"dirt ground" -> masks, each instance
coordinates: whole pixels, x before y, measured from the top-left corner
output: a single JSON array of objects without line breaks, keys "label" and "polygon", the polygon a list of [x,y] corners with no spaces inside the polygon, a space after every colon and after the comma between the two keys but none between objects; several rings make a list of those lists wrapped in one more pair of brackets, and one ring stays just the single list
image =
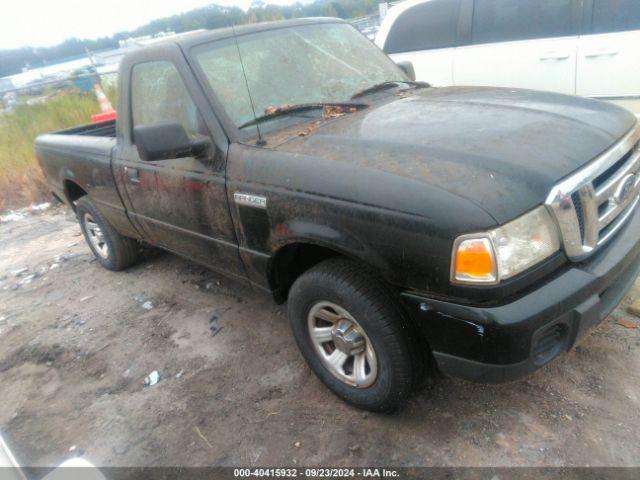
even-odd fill
[{"label": "dirt ground", "polygon": [[[205,465],[318,466],[625,466],[640,464],[640,321],[625,312],[625,305],[640,292],[639,283],[622,305],[575,350],[525,380],[502,386],[482,386],[451,379],[438,380],[415,396],[404,411],[391,415],[364,414],[333,397],[307,368],[297,350],[286,321],[285,311],[267,296],[169,254],[162,254],[122,273],[107,272],[94,261],[72,216],[60,208],[0,225],[0,427],[19,461],[26,465],[53,466],[72,456],[82,455],[99,466],[201,466]],[[146,388],[143,379],[154,369],[161,373],[160,383]],[[212,337],[208,320],[216,315],[223,330]],[[626,318],[635,328],[625,328],[615,322]]]}]

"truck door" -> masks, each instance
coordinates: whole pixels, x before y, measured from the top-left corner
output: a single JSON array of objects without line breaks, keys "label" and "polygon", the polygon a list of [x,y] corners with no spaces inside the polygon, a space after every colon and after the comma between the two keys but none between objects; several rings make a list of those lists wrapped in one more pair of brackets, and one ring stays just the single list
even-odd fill
[{"label": "truck door", "polygon": [[[122,68],[121,74],[129,75],[129,82],[121,80],[124,91],[119,93],[124,96],[119,103],[119,111],[130,112],[128,118],[121,118],[119,140],[122,144],[114,165],[116,175],[124,186],[130,216],[152,243],[226,274],[246,278],[240,257],[226,198],[225,176],[226,138],[221,142],[222,131],[213,132],[197,105],[206,105],[206,101],[194,80],[181,54],[177,51],[165,58],[142,61]],[[191,138],[210,138],[213,146],[206,158],[189,156],[151,161],[142,161],[136,148],[133,130],[137,125],[150,125],[167,122],[180,123]],[[153,52],[146,52],[148,58]]]}]

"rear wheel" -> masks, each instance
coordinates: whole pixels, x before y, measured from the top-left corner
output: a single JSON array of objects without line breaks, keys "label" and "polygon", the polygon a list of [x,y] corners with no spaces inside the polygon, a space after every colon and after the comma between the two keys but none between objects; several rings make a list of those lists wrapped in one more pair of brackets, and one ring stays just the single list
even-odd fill
[{"label": "rear wheel", "polygon": [[421,357],[416,354],[416,345],[403,312],[387,285],[370,272],[356,264],[344,259],[330,259],[309,270],[297,279],[290,291],[288,307],[288,316],[295,339],[308,365],[327,387],[344,400],[360,408],[373,411],[391,411],[401,407],[411,393],[417,376],[422,370],[419,364]]},{"label": "rear wheel", "polygon": [[135,240],[121,235],[112,227],[88,197],[82,197],[76,203],[76,213],[81,229],[86,240],[95,257],[104,268],[115,271],[121,270],[131,265],[140,257],[140,246]]}]

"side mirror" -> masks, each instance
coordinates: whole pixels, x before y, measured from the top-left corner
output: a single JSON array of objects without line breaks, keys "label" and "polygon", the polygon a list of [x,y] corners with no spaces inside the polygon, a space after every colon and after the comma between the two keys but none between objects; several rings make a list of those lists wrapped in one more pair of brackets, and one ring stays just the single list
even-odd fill
[{"label": "side mirror", "polygon": [[408,61],[399,61],[401,62],[397,62],[398,67],[402,70],[411,81],[415,81],[416,79],[415,71],[412,62]]},{"label": "side mirror", "polygon": [[209,150],[210,142],[208,139],[201,139],[192,141],[187,134],[183,126],[177,123],[160,123],[156,124],[135,126],[133,131],[134,139],[140,158],[145,161],[152,161],[202,155]]}]

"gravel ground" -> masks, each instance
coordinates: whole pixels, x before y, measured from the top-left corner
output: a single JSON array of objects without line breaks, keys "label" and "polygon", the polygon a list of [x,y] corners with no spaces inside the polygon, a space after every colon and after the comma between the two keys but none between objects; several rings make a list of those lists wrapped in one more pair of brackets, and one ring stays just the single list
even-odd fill
[{"label": "gravel ground", "polygon": [[[305,365],[294,344],[283,307],[275,305],[269,297],[169,254],[161,254],[119,274],[103,270],[93,259],[72,216],[61,209],[54,209],[0,225],[0,427],[21,463],[34,466],[54,466],[71,456],[82,455],[99,466],[197,466],[212,465],[313,466],[627,466],[640,465],[640,321],[626,312],[626,305],[640,293],[639,283],[612,316],[582,341],[579,347],[525,380],[501,386],[482,386],[451,379],[439,379],[417,394],[403,411],[392,415],[366,414],[343,403],[325,389]],[[143,378],[156,369],[162,377],[157,385],[145,387]],[[208,323],[215,314],[223,330],[213,337]],[[629,329],[615,322],[627,320]]]}]

